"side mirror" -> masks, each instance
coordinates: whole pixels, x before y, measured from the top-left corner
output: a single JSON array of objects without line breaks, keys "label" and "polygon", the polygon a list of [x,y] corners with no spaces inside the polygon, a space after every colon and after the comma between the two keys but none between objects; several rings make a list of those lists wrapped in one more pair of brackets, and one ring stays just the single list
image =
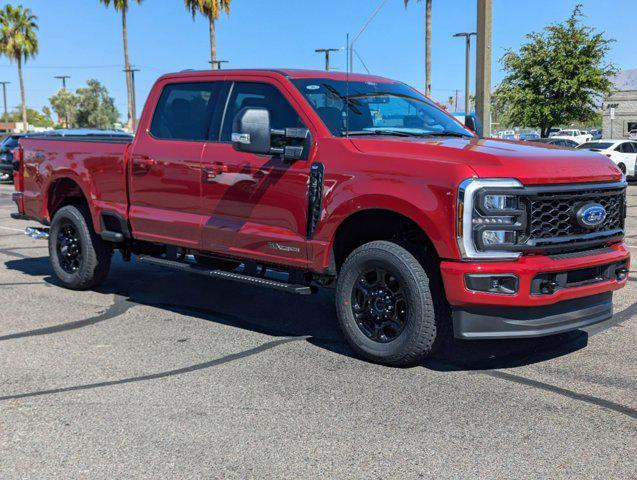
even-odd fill
[{"label": "side mirror", "polygon": [[473,115],[466,115],[465,118],[465,126],[475,133],[479,135],[481,135],[482,131],[481,125],[478,119]]},{"label": "side mirror", "polygon": [[252,108],[248,107],[240,110],[236,115],[233,121],[233,132],[231,137],[233,148],[238,151],[247,152],[258,154],[271,154],[271,138],[270,115],[268,110],[264,108]]}]

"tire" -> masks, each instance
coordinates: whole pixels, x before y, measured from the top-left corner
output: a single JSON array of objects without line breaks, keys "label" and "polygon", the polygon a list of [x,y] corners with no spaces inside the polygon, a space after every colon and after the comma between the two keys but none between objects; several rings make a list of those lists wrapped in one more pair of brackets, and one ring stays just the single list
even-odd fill
[{"label": "tire", "polygon": [[[443,338],[450,320],[446,315],[444,294],[439,283],[439,276],[432,262],[419,262],[413,254],[398,244],[386,241],[374,241],[357,248],[348,256],[339,273],[336,291],[336,305],[339,325],[351,347],[361,356],[374,362],[390,366],[404,367],[416,364],[433,352]],[[378,322],[391,323],[389,327],[380,328],[381,333],[377,333]],[[374,317],[380,314],[391,315],[392,320],[387,320],[388,316]],[[387,296],[391,296],[393,300],[387,301]],[[373,295],[364,295],[371,291]],[[389,288],[379,287],[384,284]],[[402,329],[397,327],[402,323]]]},{"label": "tire", "polygon": [[55,213],[50,229],[49,242],[49,249],[50,261],[56,277],[60,280],[64,287],[75,290],[85,290],[99,285],[105,278],[109,272],[112,253],[112,246],[100,238],[93,229],[90,212],[86,206],[65,206]]}]

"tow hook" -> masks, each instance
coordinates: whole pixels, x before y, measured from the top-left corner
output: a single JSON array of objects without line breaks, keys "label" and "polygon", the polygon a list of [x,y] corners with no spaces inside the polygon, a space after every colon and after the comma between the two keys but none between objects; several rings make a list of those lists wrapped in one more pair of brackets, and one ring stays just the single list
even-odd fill
[{"label": "tow hook", "polygon": [[628,268],[622,267],[624,268],[619,268],[615,270],[615,274],[618,281],[623,281],[627,276],[629,272]]},{"label": "tow hook", "polygon": [[49,236],[49,229],[40,228],[34,227],[27,227],[24,232],[24,234],[30,237],[35,239],[39,239],[48,240]]}]

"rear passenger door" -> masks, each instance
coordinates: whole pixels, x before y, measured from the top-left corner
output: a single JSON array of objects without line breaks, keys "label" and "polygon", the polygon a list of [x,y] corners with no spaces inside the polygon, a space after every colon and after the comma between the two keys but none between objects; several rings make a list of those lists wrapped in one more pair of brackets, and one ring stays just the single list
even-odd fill
[{"label": "rear passenger door", "polygon": [[187,247],[199,247],[202,217],[201,202],[201,156],[212,120],[223,102],[219,101],[225,85],[223,81],[191,82],[165,84],[158,99],[149,98],[149,102],[157,102],[152,118],[142,119],[142,125],[150,125],[149,128],[139,130],[132,148],[129,172],[130,184],[130,221],[136,238]]}]

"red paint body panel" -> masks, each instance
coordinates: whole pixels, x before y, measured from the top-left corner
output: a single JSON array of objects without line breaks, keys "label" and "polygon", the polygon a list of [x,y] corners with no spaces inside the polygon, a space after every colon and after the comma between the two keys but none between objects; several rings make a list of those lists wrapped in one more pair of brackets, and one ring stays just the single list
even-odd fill
[{"label": "red paint body panel", "polygon": [[[344,73],[290,70],[198,71],[164,76],[153,87],[140,121],[139,131],[131,145],[24,138],[21,142],[24,152],[24,213],[30,217],[50,221],[48,198],[55,180],[66,178],[77,183],[90,205],[95,227],[99,231],[99,213],[105,210],[115,211],[129,220],[134,238],[322,272],[329,266],[331,250],[338,227],[350,216],[362,210],[381,209],[399,213],[413,220],[430,238],[440,258],[447,297],[452,305],[539,305],[620,288],[624,284],[612,282],[571,289],[538,299],[525,294],[531,278],[540,272],[598,265],[630,257],[623,244],[614,245],[615,253],[554,262],[545,256],[524,256],[514,262],[462,262],[456,239],[456,200],[459,183],[468,178],[514,178],[527,185],[620,181],[620,172],[608,158],[591,152],[496,140],[445,138],[334,138],[300,92],[290,83],[289,78],[330,78],[345,81]],[[269,156],[236,152],[229,143],[157,140],[148,131],[163,86],[176,82],[227,81],[261,81],[275,86],[295,109],[313,135],[309,160],[286,164]],[[520,277],[521,293],[511,297],[469,292],[464,287],[463,274],[472,272],[515,273]],[[320,218],[313,238],[306,239],[308,173],[313,160],[324,164],[324,192]],[[392,82],[379,77],[351,75],[353,81]],[[293,247],[288,251],[272,249],[271,242]],[[218,176],[207,176],[210,170],[221,169]]]}]

